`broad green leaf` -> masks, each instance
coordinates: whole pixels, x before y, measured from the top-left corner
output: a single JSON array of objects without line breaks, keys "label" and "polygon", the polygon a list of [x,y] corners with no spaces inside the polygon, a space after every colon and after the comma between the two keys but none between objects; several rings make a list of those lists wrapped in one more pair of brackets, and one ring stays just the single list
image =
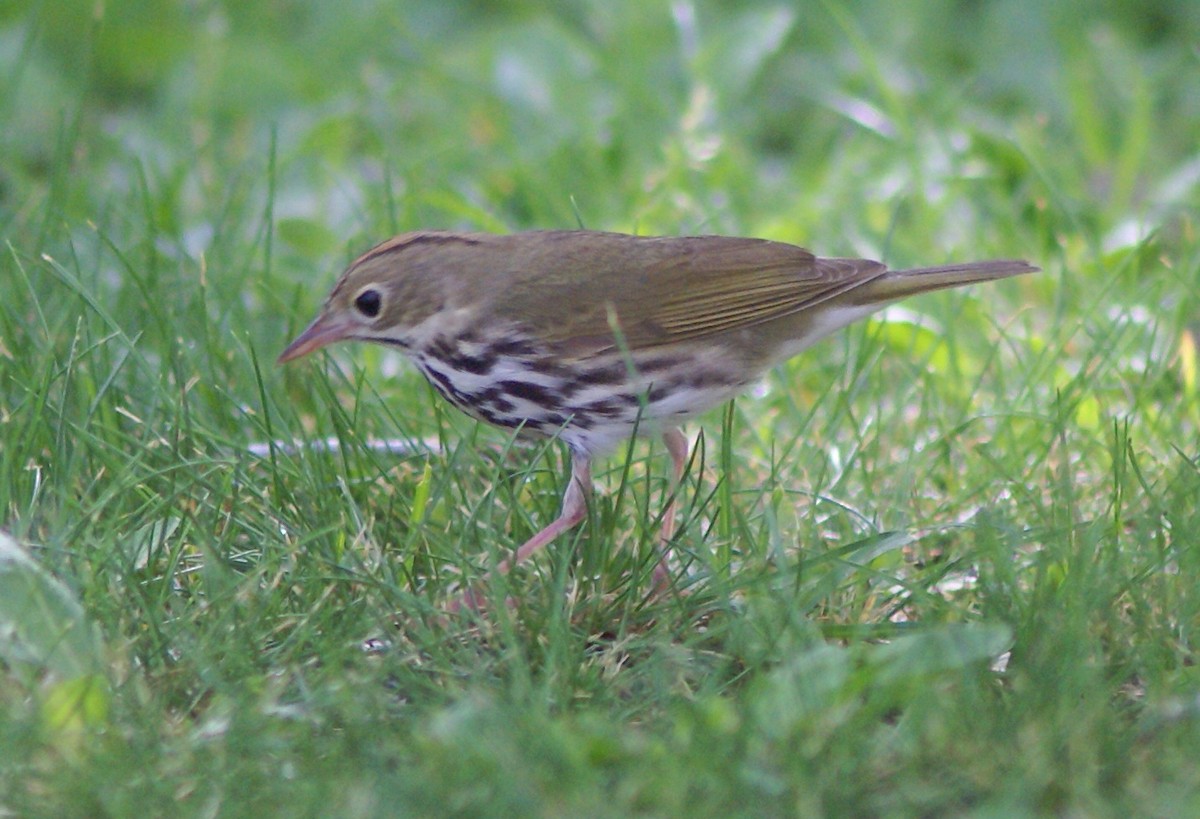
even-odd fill
[{"label": "broad green leaf", "polygon": [[0,659],[13,666],[28,666],[51,672],[62,679],[73,679],[95,672],[99,655],[97,635],[86,619],[81,606],[70,590],[46,571],[14,539],[0,532]]},{"label": "broad green leaf", "polygon": [[868,657],[869,663],[877,668],[874,679],[882,684],[919,680],[992,660],[1011,647],[1013,636],[1010,628],[1003,624],[973,623],[957,623],[919,629],[873,648]]}]

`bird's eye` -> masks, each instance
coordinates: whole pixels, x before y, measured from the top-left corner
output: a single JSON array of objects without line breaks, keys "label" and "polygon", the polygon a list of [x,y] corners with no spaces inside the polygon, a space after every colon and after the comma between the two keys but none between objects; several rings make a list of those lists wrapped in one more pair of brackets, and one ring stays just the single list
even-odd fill
[{"label": "bird's eye", "polygon": [[358,294],[354,300],[354,304],[356,308],[360,313],[369,318],[374,318],[379,315],[382,305],[382,297],[379,291],[373,288],[367,288]]}]

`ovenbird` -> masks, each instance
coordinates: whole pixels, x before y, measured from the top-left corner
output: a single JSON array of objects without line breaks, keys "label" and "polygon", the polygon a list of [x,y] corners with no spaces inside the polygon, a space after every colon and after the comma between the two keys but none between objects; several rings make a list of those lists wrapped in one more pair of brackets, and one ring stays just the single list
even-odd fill
[{"label": "ovenbird", "polygon": [[[872,260],[820,258],[795,245],[758,239],[715,236],[647,237],[579,230],[526,232],[510,235],[425,231],[402,234],[373,248],[352,263],[335,284],[318,316],[278,357],[281,364],[340,340],[373,341],[401,349],[442,396],[472,416],[502,427],[561,438],[571,448],[572,466],[559,517],[518,548],[497,570],[504,572],[586,518],[591,459],[635,432],[653,429],[663,436],[677,483],[688,459],[688,444],[679,427],[682,421],[724,402],[750,386],[771,366],[794,355],[830,333],[898,299],[923,292],[1037,271],[1022,260],[995,260],[894,271]],[[662,551],[653,578],[659,588],[668,580],[667,545],[672,534],[673,508],[667,507],[662,523]],[[469,591],[462,603],[474,607],[478,601]]]}]

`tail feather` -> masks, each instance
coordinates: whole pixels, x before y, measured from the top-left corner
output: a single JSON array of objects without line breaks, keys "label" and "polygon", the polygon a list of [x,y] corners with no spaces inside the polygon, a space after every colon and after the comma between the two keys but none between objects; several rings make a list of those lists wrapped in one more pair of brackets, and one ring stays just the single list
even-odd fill
[{"label": "tail feather", "polygon": [[1035,272],[1040,269],[1021,260],[990,260],[984,261],[890,271],[874,279],[863,290],[870,301],[880,303],[920,293]]}]

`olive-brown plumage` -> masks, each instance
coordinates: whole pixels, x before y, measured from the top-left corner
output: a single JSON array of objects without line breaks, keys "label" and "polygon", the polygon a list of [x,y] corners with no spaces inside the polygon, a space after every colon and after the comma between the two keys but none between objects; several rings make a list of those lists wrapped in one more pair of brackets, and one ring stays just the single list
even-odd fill
[{"label": "olive-brown plumage", "polygon": [[[748,387],[767,369],[841,327],[895,300],[923,292],[1036,271],[1023,261],[998,260],[897,271],[871,260],[819,258],[797,246],[765,240],[729,237],[642,237],[591,231],[547,231],[502,235],[424,231],[400,235],[371,249],[351,264],[335,285],[316,320],[279,356],[283,363],[345,338],[379,342],[401,348],[442,395],[466,412],[497,425],[561,437],[572,449],[573,472],[560,517],[517,550],[502,572],[584,518],[590,459],[637,430],[656,429],[663,435],[679,478],[687,458],[687,444],[678,427],[681,421],[721,403]],[[667,580],[665,555],[654,575],[659,586]],[[671,534],[670,509],[664,519],[664,544]]]}]

